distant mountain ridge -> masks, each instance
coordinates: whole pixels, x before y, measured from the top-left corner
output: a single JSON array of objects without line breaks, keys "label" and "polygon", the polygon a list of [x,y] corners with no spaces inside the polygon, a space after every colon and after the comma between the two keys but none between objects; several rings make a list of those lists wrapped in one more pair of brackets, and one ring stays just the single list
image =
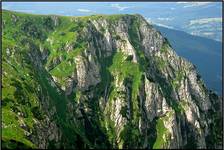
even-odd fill
[{"label": "distant mountain ridge", "polygon": [[194,36],[182,31],[171,29],[170,29],[156,25],[153,25],[166,37],[167,37],[170,43],[174,49],[177,53],[179,55],[187,59],[194,64],[197,68],[202,77],[202,78],[205,82],[207,87],[215,91],[220,95],[221,95],[222,89],[222,78],[221,80],[222,74],[222,67],[222,43],[214,40],[202,37],[196,36]]}]

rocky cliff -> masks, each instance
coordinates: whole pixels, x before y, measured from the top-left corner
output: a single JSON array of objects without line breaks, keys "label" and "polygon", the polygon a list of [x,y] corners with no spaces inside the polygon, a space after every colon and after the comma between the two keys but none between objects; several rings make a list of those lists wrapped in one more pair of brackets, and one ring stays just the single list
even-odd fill
[{"label": "rocky cliff", "polygon": [[194,65],[177,55],[167,40],[140,15],[98,15],[82,17],[72,17],[35,15],[3,11],[2,28],[3,26],[2,68],[2,146],[8,148],[23,147],[40,148],[169,148],[221,148],[222,142],[221,98],[206,88]]}]

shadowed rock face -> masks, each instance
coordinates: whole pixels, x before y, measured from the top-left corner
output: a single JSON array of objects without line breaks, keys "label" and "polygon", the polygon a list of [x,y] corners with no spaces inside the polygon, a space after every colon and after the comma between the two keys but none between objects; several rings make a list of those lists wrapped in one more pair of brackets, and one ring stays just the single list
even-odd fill
[{"label": "shadowed rock face", "polygon": [[76,17],[49,16],[33,15],[3,11],[3,89],[2,105],[3,109],[2,136],[3,146],[9,148],[18,146],[18,142],[25,146],[36,148],[221,148],[221,98],[206,89],[195,68],[192,64],[176,54],[166,39],[139,15],[124,15]]}]

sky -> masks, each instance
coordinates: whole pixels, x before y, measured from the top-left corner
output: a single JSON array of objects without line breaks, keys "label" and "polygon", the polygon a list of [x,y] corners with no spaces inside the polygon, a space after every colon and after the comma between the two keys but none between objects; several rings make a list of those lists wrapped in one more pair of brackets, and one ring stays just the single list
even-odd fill
[{"label": "sky", "polygon": [[3,2],[3,9],[7,9],[12,10],[32,13],[45,14],[50,14],[73,15],[84,15],[100,13],[112,14],[117,13],[129,13],[140,12],[140,13],[148,11],[148,13],[155,13],[151,11],[153,11],[157,12],[161,10],[164,13],[169,13],[174,12],[177,10],[184,9],[181,11],[187,11],[188,9],[190,10],[193,8],[199,8],[197,9],[212,7],[217,8],[218,5],[222,6],[220,2],[186,2],[132,2]]}]

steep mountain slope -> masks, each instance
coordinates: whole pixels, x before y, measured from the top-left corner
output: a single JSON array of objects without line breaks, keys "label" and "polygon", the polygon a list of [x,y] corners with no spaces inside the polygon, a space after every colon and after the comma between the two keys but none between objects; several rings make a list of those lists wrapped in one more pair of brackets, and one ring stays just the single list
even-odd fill
[{"label": "steep mountain slope", "polygon": [[165,28],[160,26],[155,26],[155,28],[159,30],[164,36],[168,38],[170,43],[177,53],[179,55],[187,59],[194,64],[197,68],[202,78],[205,82],[207,87],[215,91],[220,95],[221,95],[222,91],[221,82],[221,78],[222,51],[222,43],[220,42],[205,38],[201,37],[195,36],[190,35],[184,32],[172,29]]},{"label": "steep mountain slope", "polygon": [[221,98],[212,92],[207,90],[204,85],[193,65],[177,55],[173,50],[168,41],[139,15],[125,15],[73,17],[34,15],[3,11],[3,44],[2,61],[3,67],[2,102],[2,146],[9,148],[17,147],[48,148],[190,148],[216,148],[221,146]]}]

